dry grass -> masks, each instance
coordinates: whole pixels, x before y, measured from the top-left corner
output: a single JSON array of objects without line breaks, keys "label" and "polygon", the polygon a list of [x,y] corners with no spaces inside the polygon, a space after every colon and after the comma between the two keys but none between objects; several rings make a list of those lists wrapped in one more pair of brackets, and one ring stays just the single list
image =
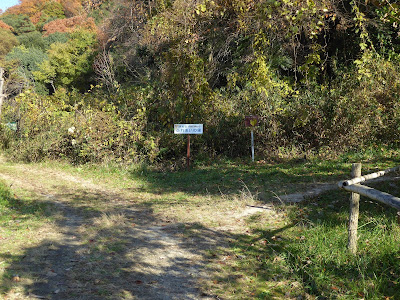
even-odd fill
[{"label": "dry grass", "polygon": [[122,227],[126,225],[128,221],[126,217],[121,213],[104,213],[99,217],[97,217],[93,218],[93,225],[98,229],[107,229],[119,227]]}]

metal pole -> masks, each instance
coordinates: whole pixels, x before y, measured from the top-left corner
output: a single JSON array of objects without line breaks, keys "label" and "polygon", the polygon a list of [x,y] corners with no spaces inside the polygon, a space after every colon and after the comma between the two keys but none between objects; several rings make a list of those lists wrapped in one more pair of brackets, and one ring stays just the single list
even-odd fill
[{"label": "metal pole", "polygon": [[252,162],[254,162],[254,134],[252,129],[251,132],[251,144],[252,158]]},{"label": "metal pole", "polygon": [[190,136],[188,133],[187,138],[187,168],[189,171],[190,167]]},{"label": "metal pole", "polygon": [[2,107],[5,96],[3,93],[4,81],[3,74],[4,76],[4,69],[0,67],[0,119],[1,117],[2,111]]}]

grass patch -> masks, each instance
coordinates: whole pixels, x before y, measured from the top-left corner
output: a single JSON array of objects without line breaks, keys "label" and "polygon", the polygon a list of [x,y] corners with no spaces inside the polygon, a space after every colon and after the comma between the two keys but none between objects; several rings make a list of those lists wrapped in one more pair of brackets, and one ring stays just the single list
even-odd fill
[{"label": "grass patch", "polygon": [[21,289],[21,285],[30,280],[27,278],[23,278],[18,272],[18,270],[11,269],[11,266],[17,264],[22,260],[25,247],[34,245],[42,238],[41,231],[44,231],[49,221],[47,213],[47,204],[32,200],[20,199],[2,182],[0,182],[0,223],[2,224],[0,228],[0,282],[3,282],[0,286],[0,295],[13,290],[17,290]]},{"label": "grass patch", "polygon": [[149,166],[144,163],[137,165],[119,165],[111,162],[105,165],[91,164],[79,166],[74,166],[62,161],[43,162],[39,164],[45,168],[53,168],[57,165],[57,169],[112,187],[125,188],[130,189],[136,193],[164,194],[164,196],[172,194],[175,199],[177,194],[183,199],[187,196],[218,196],[222,194],[229,195],[234,195],[241,191],[244,183],[253,193],[260,192],[260,198],[273,198],[273,193],[282,194],[296,193],[309,189],[310,184],[325,183],[333,183],[350,177],[351,163],[358,162],[363,162],[363,174],[392,167],[400,164],[399,151],[386,148],[376,147],[367,149],[361,152],[351,152],[339,155],[334,159],[325,159],[321,156],[309,156],[306,160],[293,158],[270,162],[262,160],[252,163],[247,160],[239,159],[234,160],[222,159],[206,163],[197,162],[190,171],[184,169],[176,171],[170,171],[162,166]]},{"label": "grass patch", "polygon": [[391,209],[362,198],[359,225],[358,253],[354,256],[347,252],[348,194],[340,191],[333,191],[295,206],[288,206],[283,209],[288,216],[280,224],[254,218],[248,220],[255,222],[250,232],[236,236],[232,239],[229,253],[224,249],[216,255],[218,274],[210,287],[215,293],[227,299],[251,298],[264,299],[319,299],[400,299],[400,251],[398,247],[400,240],[400,228],[396,220],[396,212]]}]

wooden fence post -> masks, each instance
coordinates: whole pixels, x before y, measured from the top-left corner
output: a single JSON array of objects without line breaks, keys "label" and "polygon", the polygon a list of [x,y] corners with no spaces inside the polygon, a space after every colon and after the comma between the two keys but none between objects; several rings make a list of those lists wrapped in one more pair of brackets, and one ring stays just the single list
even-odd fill
[{"label": "wooden fence post", "polygon": [[[360,195],[357,193],[351,193],[350,200],[349,228],[348,231],[349,232],[348,241],[348,249],[352,254],[356,254],[357,250],[357,231],[358,225],[359,209],[359,205]],[[352,166],[352,178],[361,177],[361,173],[362,163],[353,163]]]}]

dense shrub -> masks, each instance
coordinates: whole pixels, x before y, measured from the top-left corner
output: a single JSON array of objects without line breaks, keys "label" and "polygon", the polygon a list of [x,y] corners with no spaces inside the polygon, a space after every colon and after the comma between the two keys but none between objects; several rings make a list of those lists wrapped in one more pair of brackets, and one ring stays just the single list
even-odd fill
[{"label": "dense shrub", "polygon": [[[9,130],[3,128],[1,140],[3,148],[8,148],[15,158],[27,161],[39,161],[45,158],[64,158],[69,160],[73,163],[104,162],[112,160],[128,162],[140,160],[154,161],[158,154],[158,146],[157,139],[144,131],[146,126],[145,109],[138,108],[133,116],[128,119],[123,118],[121,113],[115,106],[106,104],[101,100],[91,98],[92,106],[78,99],[82,97],[77,93],[67,94],[65,90],[60,90],[53,96],[41,96],[28,91],[19,95],[13,104],[9,102],[5,109],[5,120],[18,121],[18,131],[10,135]],[[73,105],[68,104],[74,97],[76,101],[72,101]]]},{"label": "dense shrub", "polygon": [[41,33],[37,31],[32,31],[34,32],[25,33],[18,36],[18,39],[19,43],[23,45],[27,48],[37,48],[35,49],[45,50],[47,47],[46,43],[43,38]]}]

